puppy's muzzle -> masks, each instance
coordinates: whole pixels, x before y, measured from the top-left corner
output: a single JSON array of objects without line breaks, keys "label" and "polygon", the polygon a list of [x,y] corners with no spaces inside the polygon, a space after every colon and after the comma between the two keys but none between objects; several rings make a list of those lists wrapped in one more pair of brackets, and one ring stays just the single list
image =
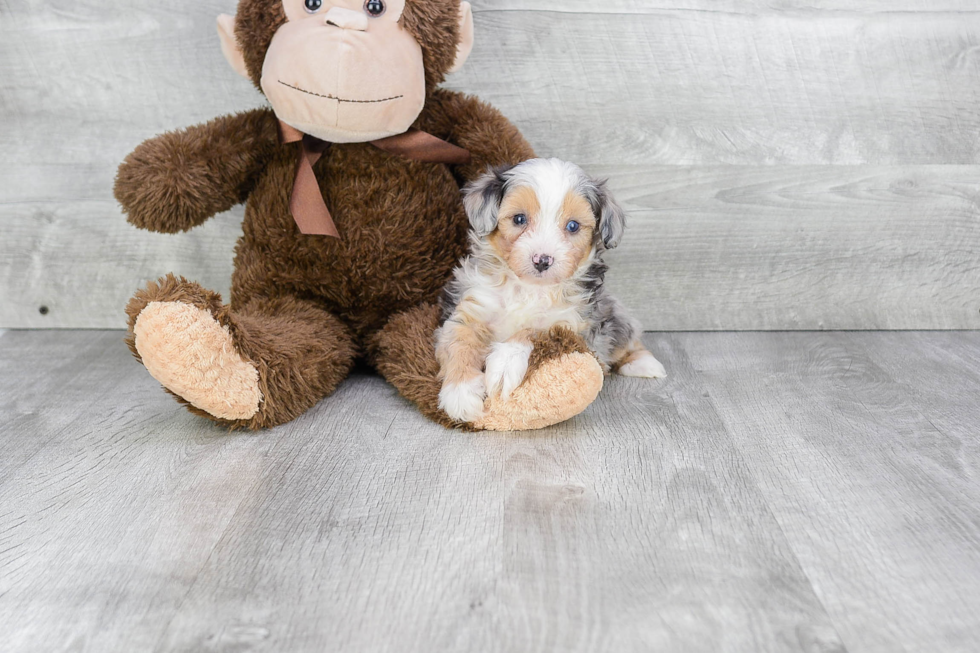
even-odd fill
[{"label": "puppy's muzzle", "polygon": [[539,255],[535,254],[532,258],[533,265],[538,272],[545,272],[554,264],[554,257],[547,255]]}]

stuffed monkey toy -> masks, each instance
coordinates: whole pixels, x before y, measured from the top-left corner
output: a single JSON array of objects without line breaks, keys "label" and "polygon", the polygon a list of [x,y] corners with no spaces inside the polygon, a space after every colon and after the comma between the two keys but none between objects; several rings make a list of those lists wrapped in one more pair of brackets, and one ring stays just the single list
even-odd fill
[{"label": "stuffed monkey toy", "polygon": [[150,374],[193,412],[230,428],[267,428],[295,419],[334,391],[359,358],[367,361],[428,417],[448,426],[495,430],[538,428],[564,421],[587,408],[603,383],[603,371],[580,337],[559,329],[537,335],[525,383],[506,401],[489,396],[483,417],[472,424],[454,424],[437,406],[441,383],[432,340],[440,319],[439,296],[454,267],[466,251],[468,224],[461,199],[460,187],[492,166],[518,163],[535,155],[517,129],[495,110],[477,99],[438,88],[445,75],[463,64],[473,45],[473,17],[468,3],[457,0],[240,0],[236,17],[222,16],[217,21],[222,50],[232,67],[262,90],[271,107],[233,115],[146,141],[128,156],[118,171],[115,194],[131,224],[154,232],[181,233],[240,203],[247,203],[242,237],[237,244],[230,304],[223,304],[219,294],[170,274],[138,292],[128,305],[128,345]]}]

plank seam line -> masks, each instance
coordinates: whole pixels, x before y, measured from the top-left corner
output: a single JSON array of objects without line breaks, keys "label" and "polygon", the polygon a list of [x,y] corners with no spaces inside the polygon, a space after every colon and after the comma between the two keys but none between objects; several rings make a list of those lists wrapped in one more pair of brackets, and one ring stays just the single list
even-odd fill
[{"label": "plank seam line", "polygon": [[746,472],[746,481],[757,494],[764,506],[766,513],[775,525],[799,571],[806,580],[815,599],[822,609],[844,649],[843,653],[847,653],[853,649],[849,646],[832,616],[811,577],[802,563],[798,554],[760,485],[757,475],[747,462],[744,453],[736,440],[732,435],[733,427],[719,409],[702,376],[702,372],[698,371],[688,353],[688,346],[679,338],[671,338],[683,353],[685,361],[690,367],[697,385],[696,390],[707,402],[719,423],[724,427],[724,435],[738,458],[738,463]]},{"label": "plank seam line", "polygon": [[[203,572],[226,536],[236,523],[236,518],[241,511],[245,502],[253,496],[258,486],[265,478],[265,474],[259,474],[248,490],[241,493],[241,499],[230,514],[227,524],[218,537],[215,538],[214,543],[206,558],[202,562],[194,575],[194,579],[188,586],[167,621],[160,631],[160,636],[153,647],[153,651],[161,650],[161,646],[173,622],[180,614],[184,604],[197,585]],[[284,432],[268,450],[267,459],[279,447],[286,436]]]}]

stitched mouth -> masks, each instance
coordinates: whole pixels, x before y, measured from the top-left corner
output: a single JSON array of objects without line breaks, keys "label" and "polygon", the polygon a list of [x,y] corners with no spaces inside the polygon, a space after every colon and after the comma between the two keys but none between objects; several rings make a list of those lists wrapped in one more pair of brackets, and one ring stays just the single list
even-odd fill
[{"label": "stitched mouth", "polygon": [[345,99],[332,95],[315,93],[290,84],[286,83],[281,80],[276,80],[282,85],[300,92],[317,97],[334,100],[344,103],[353,103],[364,104],[381,103],[395,100],[403,98],[403,95],[399,95],[381,99],[371,100],[365,100]]}]

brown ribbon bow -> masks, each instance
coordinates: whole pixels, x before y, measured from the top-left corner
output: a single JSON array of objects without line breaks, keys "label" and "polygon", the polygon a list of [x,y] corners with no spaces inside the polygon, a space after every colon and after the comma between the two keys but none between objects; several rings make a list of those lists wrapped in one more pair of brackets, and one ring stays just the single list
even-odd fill
[{"label": "brown ribbon bow", "polygon": [[[300,131],[280,121],[280,137],[283,143],[303,143],[299,149],[296,176],[290,202],[290,211],[301,233],[308,235],[324,235],[339,238],[339,233],[321,193],[313,167],[331,144]],[[370,143],[388,153],[399,155],[416,161],[430,163],[464,164],[472,160],[469,151],[449,143],[432,135],[413,128],[403,134],[374,141]]]}]

